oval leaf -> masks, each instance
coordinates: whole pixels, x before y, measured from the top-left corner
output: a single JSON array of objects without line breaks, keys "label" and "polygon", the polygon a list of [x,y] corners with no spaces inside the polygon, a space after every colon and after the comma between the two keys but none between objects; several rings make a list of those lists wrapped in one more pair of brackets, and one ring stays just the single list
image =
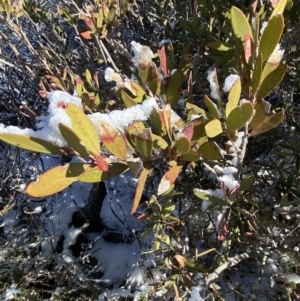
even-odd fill
[{"label": "oval leaf", "polygon": [[191,143],[190,142],[186,137],[183,136],[179,138],[176,141],[174,146],[175,146],[180,154],[185,154],[189,152],[191,147]]},{"label": "oval leaf", "polygon": [[101,153],[99,138],[96,129],[93,124],[91,120],[87,117],[81,109],[72,103],[68,103],[65,109],[72,122],[72,129],[76,134],[88,152],[92,154],[97,155]]},{"label": "oval leaf", "polygon": [[262,82],[257,92],[258,97],[260,98],[264,98],[281,82],[286,72],[287,68],[287,66],[285,65],[279,65],[274,71],[270,72]]},{"label": "oval leaf", "polygon": [[275,127],[279,124],[284,121],[286,117],[283,111],[277,113],[266,117],[259,125],[252,129],[252,130],[249,136],[254,136],[268,131]]},{"label": "oval leaf", "polygon": [[81,142],[78,136],[71,128],[61,123],[58,125],[60,132],[64,138],[67,142],[69,146],[73,148],[82,158],[87,158],[89,157],[89,153],[87,151],[85,147]]},{"label": "oval leaf", "polygon": [[223,131],[222,125],[219,119],[215,119],[213,120],[208,122],[205,126],[205,131],[207,136],[211,138],[212,138],[222,133]]},{"label": "oval leaf", "polygon": [[253,113],[253,107],[252,103],[248,102],[245,102],[238,107],[231,111],[226,121],[226,128],[229,133],[233,132],[239,129],[246,124],[246,123],[251,117]]},{"label": "oval leaf", "polygon": [[252,31],[248,21],[246,17],[243,12],[239,9],[237,7],[233,6],[231,9],[231,21],[234,33],[235,33],[235,35],[243,41],[246,34],[249,34],[252,40],[253,40]]},{"label": "oval leaf", "polygon": [[151,129],[147,128],[148,129],[144,129],[143,132],[141,132],[137,131],[134,135],[133,134],[135,143],[136,150],[142,157],[147,159],[151,157],[152,153],[153,145]]},{"label": "oval leaf", "polygon": [[126,160],[127,158],[127,145],[125,139],[121,133],[120,133],[107,122],[103,120],[100,120],[98,124],[99,128],[100,136],[102,142],[105,146],[113,155],[122,160]]},{"label": "oval leaf", "polygon": [[270,104],[267,102],[263,100],[258,100],[255,105],[254,107],[255,111],[255,114],[249,124],[249,129],[252,129],[258,126],[266,117],[269,113],[270,108]]},{"label": "oval leaf", "polygon": [[110,165],[108,171],[103,171],[99,170],[97,166],[92,166],[86,167],[82,174],[78,176],[78,180],[83,182],[94,183],[110,179],[119,175],[128,170],[128,166],[124,164],[120,163],[114,163]]},{"label": "oval leaf", "polygon": [[272,10],[271,18],[277,14],[280,13],[278,14],[283,14],[285,8],[287,3],[287,0],[279,0],[273,11]]},{"label": "oval leaf", "polygon": [[262,73],[262,69],[263,63],[262,54],[259,52],[256,59],[253,73],[252,78],[252,92],[254,95],[258,87],[261,80]]},{"label": "oval leaf", "polygon": [[284,20],[282,15],[278,14],[273,16],[268,23],[262,35],[259,47],[259,51],[262,55],[264,61],[271,55],[274,50],[276,46],[280,40],[283,30],[284,26]]},{"label": "oval leaf", "polygon": [[177,165],[173,166],[166,172],[161,180],[159,185],[158,188],[158,195],[161,195],[168,191],[173,185],[180,172],[182,168],[182,166],[178,166]]},{"label": "oval leaf", "polygon": [[201,157],[207,160],[219,160],[223,158],[220,147],[214,142],[212,141],[208,141],[204,143],[199,147],[198,152],[200,153]]},{"label": "oval leaf", "polygon": [[39,177],[36,181],[30,183],[25,190],[27,194],[33,197],[43,197],[48,196],[61,191],[77,180],[77,177],[70,177],[72,176],[67,177],[66,174],[70,164],[66,164],[65,166],[58,166],[51,169],[47,171],[41,175]]},{"label": "oval leaf", "polygon": [[234,83],[229,93],[228,98],[228,102],[226,105],[226,119],[232,110],[236,108],[239,102],[241,94],[241,81],[239,77]]},{"label": "oval leaf", "polygon": [[[167,88],[164,94],[165,94],[167,102],[171,105],[172,108],[176,107],[178,103],[179,99],[181,95],[182,78],[181,74],[177,69],[170,77],[167,86]],[[165,90],[162,86],[162,91]]]},{"label": "oval leaf", "polygon": [[5,133],[0,133],[0,139],[5,142],[18,147],[28,150],[42,153],[51,154],[49,153],[56,154],[60,154],[64,153],[59,149],[61,148],[53,144],[48,141],[38,138],[19,134]]},{"label": "oval leaf", "polygon": [[212,102],[210,98],[206,95],[204,97],[204,102],[210,114],[214,117],[218,119],[220,118],[220,115],[218,110],[216,104]]}]

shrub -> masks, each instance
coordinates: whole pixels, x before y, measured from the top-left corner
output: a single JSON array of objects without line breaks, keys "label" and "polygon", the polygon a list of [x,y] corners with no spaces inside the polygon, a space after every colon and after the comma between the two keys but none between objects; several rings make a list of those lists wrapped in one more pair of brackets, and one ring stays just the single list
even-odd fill
[{"label": "shrub", "polygon": [[[298,144],[295,138],[273,146],[282,160],[279,166],[271,157],[256,168],[248,155],[251,139],[265,139],[281,135],[278,126],[285,132],[287,125],[282,126],[291,108],[281,103],[272,106],[272,94],[282,82],[288,68],[281,45],[285,28],[285,14],[288,21],[293,20],[287,14],[291,1],[277,1],[259,6],[258,0],[246,9],[239,1],[227,3],[198,0],[193,11],[186,10],[188,17],[184,18],[175,12],[175,21],[166,19],[158,34],[158,43],[146,45],[131,40],[132,55],[116,39],[127,11],[132,10],[132,4],[125,1],[92,1],[91,5],[75,0],[58,8],[56,16],[47,14],[34,2],[26,2],[23,6],[3,4],[2,9],[9,19],[7,26],[14,33],[13,22],[26,16],[36,29],[39,22],[49,30],[49,21],[54,22],[49,33],[38,35],[38,40],[46,36],[47,42],[37,54],[28,40],[24,42],[33,58],[38,58],[34,70],[27,66],[32,73],[36,72],[40,78],[41,95],[49,101],[47,116],[37,116],[27,107],[34,129],[0,125],[0,139],[29,151],[75,157],[80,159],[48,170],[24,188],[23,192],[32,197],[44,197],[61,191],[76,181],[95,183],[109,179],[129,170],[139,179],[132,205],[132,213],[147,220],[144,237],[154,232],[155,238],[152,252],[159,253],[168,276],[166,282],[156,290],[173,289],[176,298],[193,289],[193,277],[202,274],[213,295],[220,297],[216,283],[219,273],[255,255],[265,256],[261,249],[270,247],[270,226],[289,204],[296,204],[298,198],[294,180],[298,177]],[[183,238],[196,239],[199,228],[209,247],[201,254],[191,252],[184,245]],[[64,35],[63,29],[68,23],[77,39],[64,49],[59,41],[51,42],[50,37]],[[142,195],[146,194],[151,183],[157,183],[156,194],[149,195],[145,205],[140,206]],[[201,263],[200,257],[214,251],[212,267]],[[287,289],[296,294],[293,282],[286,279],[292,285]],[[107,96],[103,87],[113,85]],[[269,199],[275,198],[281,205],[275,206]],[[292,234],[297,228],[283,228]],[[78,47],[79,56],[73,48],[74,42]],[[23,39],[27,36],[22,32],[17,38]],[[181,4],[174,1],[173,5],[180,8]],[[167,6],[161,10],[168,14]],[[297,119],[293,124],[297,129]],[[102,68],[100,77],[97,71]]]}]

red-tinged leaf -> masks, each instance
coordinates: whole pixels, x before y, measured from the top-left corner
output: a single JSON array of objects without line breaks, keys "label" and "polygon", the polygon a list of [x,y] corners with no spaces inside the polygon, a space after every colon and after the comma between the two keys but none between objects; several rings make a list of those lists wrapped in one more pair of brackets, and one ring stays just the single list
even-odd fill
[{"label": "red-tinged leaf", "polygon": [[164,108],[158,111],[160,118],[162,127],[162,131],[164,135],[167,133],[169,133],[170,129],[171,110],[171,108],[169,104],[168,104],[164,106]]},{"label": "red-tinged leaf", "polygon": [[172,166],[165,174],[161,180],[161,181],[158,187],[158,195],[161,195],[168,191],[174,183],[178,176],[182,168],[182,166],[180,166],[174,165],[176,166]]},{"label": "red-tinged leaf", "polygon": [[87,31],[80,33],[82,37],[89,40],[93,38],[92,37],[93,32],[91,31]]},{"label": "red-tinged leaf", "polygon": [[186,258],[181,255],[177,255],[179,254],[175,255],[174,257],[178,263],[180,267],[180,268],[184,268],[186,264]]},{"label": "red-tinged leaf", "polygon": [[98,126],[99,126],[100,136],[102,142],[105,146],[113,155],[122,160],[126,160],[127,158],[127,146],[126,142],[125,137],[108,123],[104,120],[100,120]]},{"label": "red-tinged leaf", "polygon": [[244,50],[245,60],[248,65],[249,62],[252,54],[251,43],[252,43],[250,34],[246,33],[248,34],[245,34]]},{"label": "red-tinged leaf", "polygon": [[76,91],[79,97],[81,96],[83,89],[83,82],[81,78],[80,77],[79,75],[76,80]]},{"label": "red-tinged leaf", "polygon": [[50,81],[59,85],[61,85],[61,80],[57,77],[50,75],[45,75],[46,78],[52,80]]},{"label": "red-tinged leaf", "polygon": [[98,74],[98,72],[96,72],[93,77],[95,83],[97,88],[99,88]]},{"label": "red-tinged leaf", "polygon": [[147,220],[149,217],[149,215],[144,213],[139,212],[136,212],[132,213],[133,215],[134,216],[139,220]]},{"label": "red-tinged leaf", "polygon": [[142,171],[140,176],[138,182],[134,198],[133,203],[132,209],[131,213],[134,213],[137,209],[139,205],[144,189],[144,188],[148,175],[151,173],[152,169],[144,168]]},{"label": "red-tinged leaf", "polygon": [[167,65],[167,61],[165,45],[163,45],[159,52],[160,64],[160,66],[164,76],[168,75],[169,73],[169,71]]},{"label": "red-tinged leaf", "polygon": [[184,124],[181,130],[182,130],[182,135],[190,141],[192,140],[194,133],[194,127],[192,122],[191,122]]},{"label": "red-tinged leaf", "polygon": [[96,162],[99,170],[104,171],[108,171],[109,167],[109,165],[107,161],[107,158],[103,155],[93,155],[92,157]]},{"label": "red-tinged leaf", "polygon": [[91,31],[95,32],[96,30],[96,28],[93,21],[89,18],[88,17],[84,19],[84,20],[86,24],[89,28]]}]

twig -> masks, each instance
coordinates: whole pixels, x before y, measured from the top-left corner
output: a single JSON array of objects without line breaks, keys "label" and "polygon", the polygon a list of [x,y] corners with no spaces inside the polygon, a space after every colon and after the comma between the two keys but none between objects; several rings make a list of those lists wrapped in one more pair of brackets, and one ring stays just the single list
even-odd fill
[{"label": "twig", "polygon": [[115,64],[112,58],[106,48],[104,44],[100,38],[99,43],[100,45],[103,50],[107,56],[109,60],[109,61],[112,65],[116,72],[119,73],[120,71]]},{"label": "twig", "polygon": [[223,271],[236,265],[242,261],[250,257],[248,253],[243,253],[232,257],[228,258],[228,261],[224,263],[215,270],[215,271],[208,275],[208,276],[206,279],[206,285],[210,285],[213,281],[219,277],[219,276]]}]

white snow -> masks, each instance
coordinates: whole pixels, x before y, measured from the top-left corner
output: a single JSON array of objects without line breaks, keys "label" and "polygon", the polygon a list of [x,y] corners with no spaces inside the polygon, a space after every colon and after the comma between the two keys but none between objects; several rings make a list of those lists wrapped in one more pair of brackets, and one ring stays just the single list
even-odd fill
[{"label": "white snow", "polygon": [[268,59],[267,62],[271,64],[276,64],[280,63],[281,59],[282,60],[284,53],[284,49],[282,49],[280,43],[278,43],[275,48],[274,50]]},{"label": "white snow", "polygon": [[215,99],[219,99],[219,90],[218,85],[215,80],[215,77],[216,73],[215,68],[211,68],[213,69],[209,69],[207,73],[207,80],[209,81],[210,85],[211,92],[210,96]]},{"label": "white snow", "polygon": [[0,299],[4,301],[4,300],[6,301],[11,300],[15,300],[15,298],[19,293],[20,295],[21,291],[15,288],[15,285],[11,285],[11,287],[5,290],[6,291],[2,294],[0,294]]},{"label": "white snow", "polygon": [[[50,103],[48,109],[49,116],[42,116],[38,118],[41,121],[36,125],[39,129],[38,131],[34,131],[31,129],[21,129],[15,126],[10,126],[6,127],[2,124],[0,124],[0,133],[6,133],[17,134],[40,138],[52,142],[52,143],[61,147],[67,145],[67,143],[59,131],[58,124],[62,123],[72,128],[71,120],[63,108],[58,106],[61,101],[65,103],[72,103],[79,107],[81,106],[81,99],[73,96],[65,92],[59,91],[55,91],[48,94],[48,98]],[[142,104],[134,106],[124,110],[115,110],[108,114],[96,113],[87,115],[93,123],[99,134],[98,125],[99,120],[105,120],[115,127],[122,127],[126,126],[134,121],[139,120],[144,121],[148,119],[153,108],[157,107],[157,102],[153,97],[145,100]]]},{"label": "white snow", "polygon": [[148,46],[144,46],[134,41],[131,42],[132,50],[134,52],[134,56],[133,60],[136,65],[140,65],[139,64],[147,66],[151,65],[154,55],[152,51]]},{"label": "white snow", "polygon": [[192,289],[190,293],[190,296],[189,301],[204,301],[204,300],[200,295],[200,288],[196,287],[192,287]]},{"label": "white snow", "polygon": [[224,84],[223,91],[226,93],[230,91],[236,80],[238,80],[240,77],[239,76],[235,74],[232,74],[227,77],[226,78]]}]

